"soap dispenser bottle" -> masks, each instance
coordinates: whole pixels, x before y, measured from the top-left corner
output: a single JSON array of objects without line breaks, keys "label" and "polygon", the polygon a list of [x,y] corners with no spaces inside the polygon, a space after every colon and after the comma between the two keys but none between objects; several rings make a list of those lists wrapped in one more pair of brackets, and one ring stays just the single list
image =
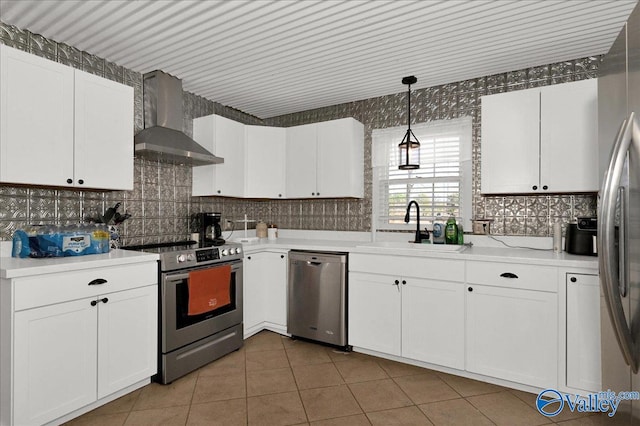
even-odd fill
[{"label": "soap dispenser bottle", "polygon": [[440,213],[438,213],[435,220],[433,224],[432,239],[433,244],[445,244],[445,226],[444,222],[441,218]]},{"label": "soap dispenser bottle", "polygon": [[445,244],[458,244],[458,229],[455,218],[452,213],[446,222],[445,229]]}]

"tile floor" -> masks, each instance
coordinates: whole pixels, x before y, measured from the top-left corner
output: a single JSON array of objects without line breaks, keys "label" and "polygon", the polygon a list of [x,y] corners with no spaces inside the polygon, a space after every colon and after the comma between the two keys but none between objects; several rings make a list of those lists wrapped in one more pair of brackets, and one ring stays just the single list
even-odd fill
[{"label": "tile floor", "polygon": [[551,419],[540,415],[535,408],[535,395],[357,353],[344,353],[324,346],[287,338],[274,333],[263,331],[245,341],[244,347],[168,385],[151,384],[71,421],[68,425],[309,425],[529,425],[558,424],[569,426],[611,424],[610,419],[597,415],[584,416],[565,410],[558,416]]}]

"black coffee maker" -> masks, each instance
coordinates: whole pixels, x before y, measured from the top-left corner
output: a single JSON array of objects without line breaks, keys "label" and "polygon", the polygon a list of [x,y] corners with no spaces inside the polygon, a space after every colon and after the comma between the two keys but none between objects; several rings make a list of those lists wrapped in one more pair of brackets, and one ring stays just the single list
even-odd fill
[{"label": "black coffee maker", "polygon": [[224,244],[225,240],[221,237],[222,233],[220,224],[221,218],[221,213],[217,212],[203,212],[196,215],[199,233],[199,247],[219,246]]}]

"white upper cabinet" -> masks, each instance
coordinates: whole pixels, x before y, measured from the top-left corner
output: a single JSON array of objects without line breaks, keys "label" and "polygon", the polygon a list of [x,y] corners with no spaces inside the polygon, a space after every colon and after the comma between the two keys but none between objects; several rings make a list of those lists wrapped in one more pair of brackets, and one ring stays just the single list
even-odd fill
[{"label": "white upper cabinet", "polygon": [[316,196],[317,156],[316,152],[318,127],[316,123],[287,128],[286,153],[286,172],[288,177],[286,185],[286,193],[288,198],[310,198]]},{"label": "white upper cabinet", "polygon": [[224,158],[224,163],[220,164],[193,167],[193,177],[192,196],[207,196],[216,195],[234,197],[243,197],[245,189],[245,126],[241,123],[216,115],[211,115],[193,119],[193,135],[195,141],[217,156]]},{"label": "white upper cabinet", "polygon": [[73,106],[74,86],[74,69],[6,46],[0,45],[0,181],[24,184],[67,185],[67,179],[73,177],[73,164],[74,110]]},{"label": "white upper cabinet", "polygon": [[322,197],[349,197],[362,198],[364,194],[364,126],[352,117],[336,120],[318,123],[317,150],[317,188],[316,195]]},{"label": "white upper cabinet", "polygon": [[597,160],[597,80],[590,79],[581,81],[486,96],[482,97],[481,190],[483,194],[593,192],[598,190]]},{"label": "white upper cabinet", "polygon": [[364,194],[364,129],[362,124],[352,118],[348,118],[285,128],[246,125],[215,115],[194,119],[194,140],[216,155],[224,158],[224,164],[193,167],[193,196],[221,196],[280,199],[287,198],[328,198],[351,197],[362,198]]},{"label": "white upper cabinet", "polygon": [[77,182],[83,180],[83,186],[94,188],[106,188],[126,190],[133,190],[133,173],[132,160],[134,155],[132,139],[134,110],[133,101],[133,88],[75,69],[75,140],[74,173]]},{"label": "white upper cabinet", "polygon": [[0,181],[10,183],[129,190],[133,188],[133,88],[76,70],[70,67],[2,45],[0,49]]},{"label": "white upper cabinet", "polygon": [[551,192],[597,192],[599,183],[598,169],[597,84],[597,79],[589,79],[576,82],[544,87],[541,93],[540,143],[540,183]]},{"label": "white upper cabinet", "polygon": [[352,118],[341,119],[287,128],[287,198],[307,198],[320,197],[324,198],[345,197],[363,198],[364,150],[364,129],[363,124]]},{"label": "white upper cabinet", "polygon": [[246,125],[246,144],[245,169],[246,173],[245,190],[245,196],[252,198],[284,198],[286,183],[285,165],[286,157],[286,128]]}]

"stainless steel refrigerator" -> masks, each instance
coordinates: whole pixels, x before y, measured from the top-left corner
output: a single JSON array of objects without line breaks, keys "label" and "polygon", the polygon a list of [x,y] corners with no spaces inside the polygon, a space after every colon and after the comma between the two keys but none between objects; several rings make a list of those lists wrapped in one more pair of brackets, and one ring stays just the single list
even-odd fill
[{"label": "stainless steel refrigerator", "polygon": [[[640,5],[637,5],[600,67],[598,86],[599,134],[599,162],[601,181],[598,212],[598,246],[601,289],[601,323],[602,387],[604,391],[640,391],[640,376],[638,372],[640,360]],[[620,424],[640,425],[640,401],[624,401],[615,416]]]}]

